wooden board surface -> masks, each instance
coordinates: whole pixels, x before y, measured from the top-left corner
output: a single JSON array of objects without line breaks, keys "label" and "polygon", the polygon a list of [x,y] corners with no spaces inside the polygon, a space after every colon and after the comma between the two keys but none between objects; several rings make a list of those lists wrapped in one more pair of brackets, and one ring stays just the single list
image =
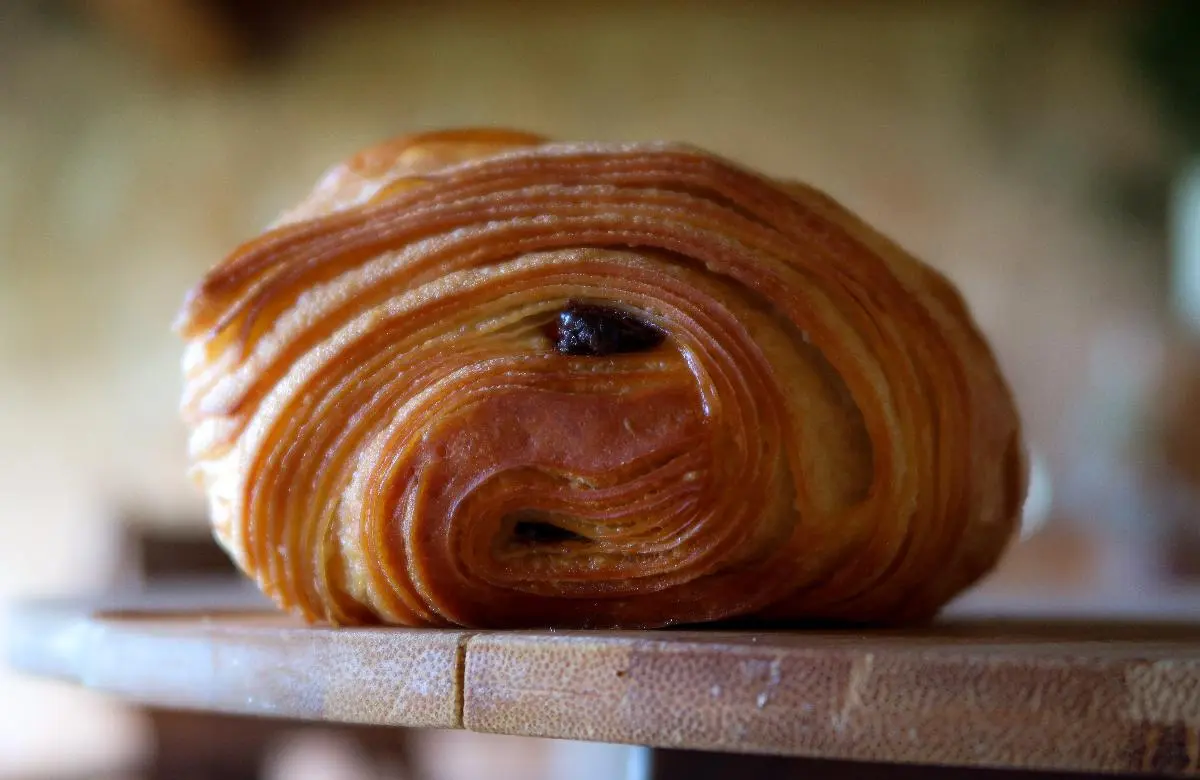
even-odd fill
[{"label": "wooden board surface", "polygon": [[140,702],[193,709],[344,722],[444,728],[724,751],[915,763],[1194,774],[1200,765],[1200,626],[1175,623],[1033,622],[960,619],[917,631],[815,631],[489,632],[311,627],[266,609],[254,594],[192,594],[190,598],[164,597],[94,603],[51,602],[29,603],[10,615],[8,658],[17,668],[74,682]]}]

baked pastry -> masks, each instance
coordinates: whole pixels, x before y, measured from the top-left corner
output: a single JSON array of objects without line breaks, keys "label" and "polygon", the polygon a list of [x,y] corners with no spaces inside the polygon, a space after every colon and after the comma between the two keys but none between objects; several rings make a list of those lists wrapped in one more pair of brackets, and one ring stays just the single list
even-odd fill
[{"label": "baked pastry", "polygon": [[925,619],[992,568],[1017,525],[1026,487],[1026,459],[1014,401],[989,347],[953,286],[812,186],[766,178],[701,150],[670,143],[555,143],[530,133],[460,129],[405,137],[367,150],[331,169],[305,201],[214,267],[188,297],[176,326],[186,341],[184,410],[195,477],[207,493],[215,535],[242,569],[278,604],[320,622],[479,627],[650,627],[744,617],[897,623]]}]

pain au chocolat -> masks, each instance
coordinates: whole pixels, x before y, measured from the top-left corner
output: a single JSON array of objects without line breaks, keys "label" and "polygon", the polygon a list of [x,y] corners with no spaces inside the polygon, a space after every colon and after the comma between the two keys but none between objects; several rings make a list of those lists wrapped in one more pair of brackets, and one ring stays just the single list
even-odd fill
[{"label": "pain au chocolat", "polygon": [[1014,400],[992,352],[953,285],[814,187],[767,177],[701,150],[675,143],[564,143],[517,131],[458,130],[406,136],[364,151],[328,171],[306,200],[212,268],[187,297],[176,327],[186,341],[183,403],[195,478],[206,493],[216,537],[237,563],[276,603],[313,621],[471,627],[651,627],[739,618],[899,623],[926,619],[993,568],[1018,524],[1026,488],[1026,456]]}]

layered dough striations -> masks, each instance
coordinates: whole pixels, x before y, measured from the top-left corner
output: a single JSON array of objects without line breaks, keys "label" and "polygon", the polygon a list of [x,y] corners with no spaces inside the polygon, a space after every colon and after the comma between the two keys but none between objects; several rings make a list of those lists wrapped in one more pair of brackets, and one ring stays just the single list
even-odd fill
[{"label": "layered dough striations", "polygon": [[[747,616],[900,622],[926,618],[993,567],[1018,522],[1027,482],[1024,450],[1015,405],[993,356],[953,286],[814,188],[772,180],[683,144],[560,143],[518,132],[462,130],[405,137],[371,149],[330,170],[307,200],[215,266],[189,295],[176,327],[186,340],[184,412],[196,478],[207,493],[215,534],[241,568],[281,605],[314,620],[405,625],[647,627]],[[625,321],[641,339],[610,329]],[[606,327],[615,340],[588,341]]]}]

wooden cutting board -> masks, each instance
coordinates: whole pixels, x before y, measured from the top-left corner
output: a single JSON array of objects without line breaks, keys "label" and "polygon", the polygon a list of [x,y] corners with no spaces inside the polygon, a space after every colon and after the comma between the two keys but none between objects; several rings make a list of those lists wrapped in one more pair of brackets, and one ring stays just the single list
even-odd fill
[{"label": "wooden cutting board", "polygon": [[737,752],[910,763],[1193,774],[1200,765],[1200,624],[957,619],[912,631],[746,630],[591,632],[344,629],[310,626],[270,610],[254,593],[194,591],[173,594],[151,593],[105,603],[37,602],[24,605],[11,615],[9,662],[29,673],[55,677],[142,703],[199,710],[394,726],[462,728],[485,732]]}]

